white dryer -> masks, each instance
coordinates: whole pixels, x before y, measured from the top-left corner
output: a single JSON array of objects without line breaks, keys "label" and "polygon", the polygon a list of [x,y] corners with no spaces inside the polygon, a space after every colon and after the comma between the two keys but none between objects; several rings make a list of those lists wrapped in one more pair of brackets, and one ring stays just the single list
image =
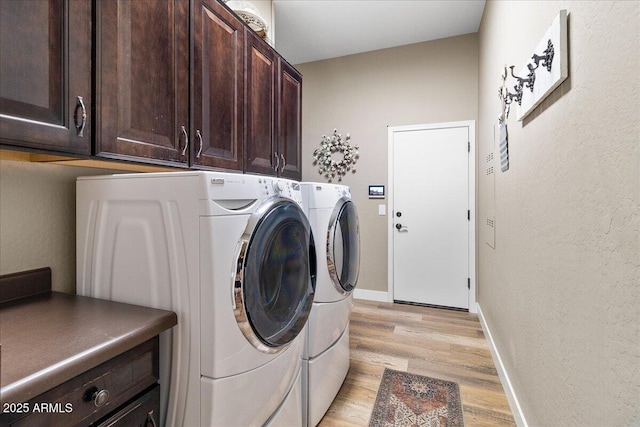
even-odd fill
[{"label": "white dryer", "polygon": [[338,392],[347,374],[349,367],[349,321],[352,305],[352,292],[356,285],[359,269],[360,248],[358,216],[355,204],[352,200],[349,187],[341,185],[322,183],[301,183],[304,207],[309,219],[316,244],[317,269],[316,292],[306,332],[305,349],[302,362],[303,390],[303,422],[309,426],[316,426],[325,414]]},{"label": "white dryer", "polygon": [[302,196],[298,183],[269,177],[208,172],[177,172],[173,173],[131,174],[78,178],[77,186],[77,294],[173,310],[178,314],[178,324],[172,333],[161,336],[161,356],[162,418],[166,426],[297,426],[302,424],[301,359],[304,345],[304,330],[313,300],[315,284],[314,246],[309,224],[301,207]]}]

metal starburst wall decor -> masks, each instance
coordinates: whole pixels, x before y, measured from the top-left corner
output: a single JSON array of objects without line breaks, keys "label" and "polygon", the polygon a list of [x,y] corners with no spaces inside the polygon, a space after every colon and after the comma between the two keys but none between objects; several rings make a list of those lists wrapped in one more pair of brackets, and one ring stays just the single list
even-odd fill
[{"label": "metal starburst wall decor", "polygon": [[[356,172],[355,165],[359,156],[359,145],[352,146],[350,143],[351,136],[347,133],[344,137],[335,128],[333,132],[330,136],[324,135],[321,136],[320,148],[316,149],[313,154],[314,158],[313,164],[319,166],[318,172],[326,178],[330,182],[337,177],[338,181],[341,181],[348,171]],[[334,153],[338,157],[338,161],[333,158]],[[341,154],[342,159],[339,158]]]}]

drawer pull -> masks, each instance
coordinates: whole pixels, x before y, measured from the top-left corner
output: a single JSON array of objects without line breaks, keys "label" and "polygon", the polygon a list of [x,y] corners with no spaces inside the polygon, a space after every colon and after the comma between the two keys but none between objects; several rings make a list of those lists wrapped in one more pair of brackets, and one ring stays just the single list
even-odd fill
[{"label": "drawer pull", "polygon": [[109,391],[105,389],[101,389],[103,390],[96,390],[92,393],[91,398],[91,399],[96,407],[101,407],[107,403],[109,399]]}]

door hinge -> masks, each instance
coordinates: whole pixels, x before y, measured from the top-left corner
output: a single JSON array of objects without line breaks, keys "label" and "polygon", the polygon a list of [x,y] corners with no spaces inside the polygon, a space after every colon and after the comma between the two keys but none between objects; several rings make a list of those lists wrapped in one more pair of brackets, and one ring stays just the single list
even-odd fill
[{"label": "door hinge", "polygon": [[467,289],[471,289],[471,277],[467,277]]},{"label": "door hinge", "polygon": [[470,209],[469,211],[468,209],[467,214],[468,221],[470,221]]},{"label": "door hinge", "polygon": [[468,151],[470,154],[470,141],[468,141]]}]

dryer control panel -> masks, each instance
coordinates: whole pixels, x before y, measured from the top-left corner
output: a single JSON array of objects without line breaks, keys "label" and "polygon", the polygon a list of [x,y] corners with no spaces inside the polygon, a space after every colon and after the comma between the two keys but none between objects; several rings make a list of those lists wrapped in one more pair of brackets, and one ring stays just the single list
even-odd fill
[{"label": "dryer control panel", "polygon": [[339,186],[338,189],[338,193],[340,197],[345,197],[350,199],[351,197],[350,188],[346,186]]},{"label": "dryer control panel", "polygon": [[263,194],[267,197],[274,196],[279,196],[288,198],[294,200],[297,204],[302,204],[302,192],[299,183],[294,181],[284,179],[272,178],[259,178],[258,182],[263,190]]}]

